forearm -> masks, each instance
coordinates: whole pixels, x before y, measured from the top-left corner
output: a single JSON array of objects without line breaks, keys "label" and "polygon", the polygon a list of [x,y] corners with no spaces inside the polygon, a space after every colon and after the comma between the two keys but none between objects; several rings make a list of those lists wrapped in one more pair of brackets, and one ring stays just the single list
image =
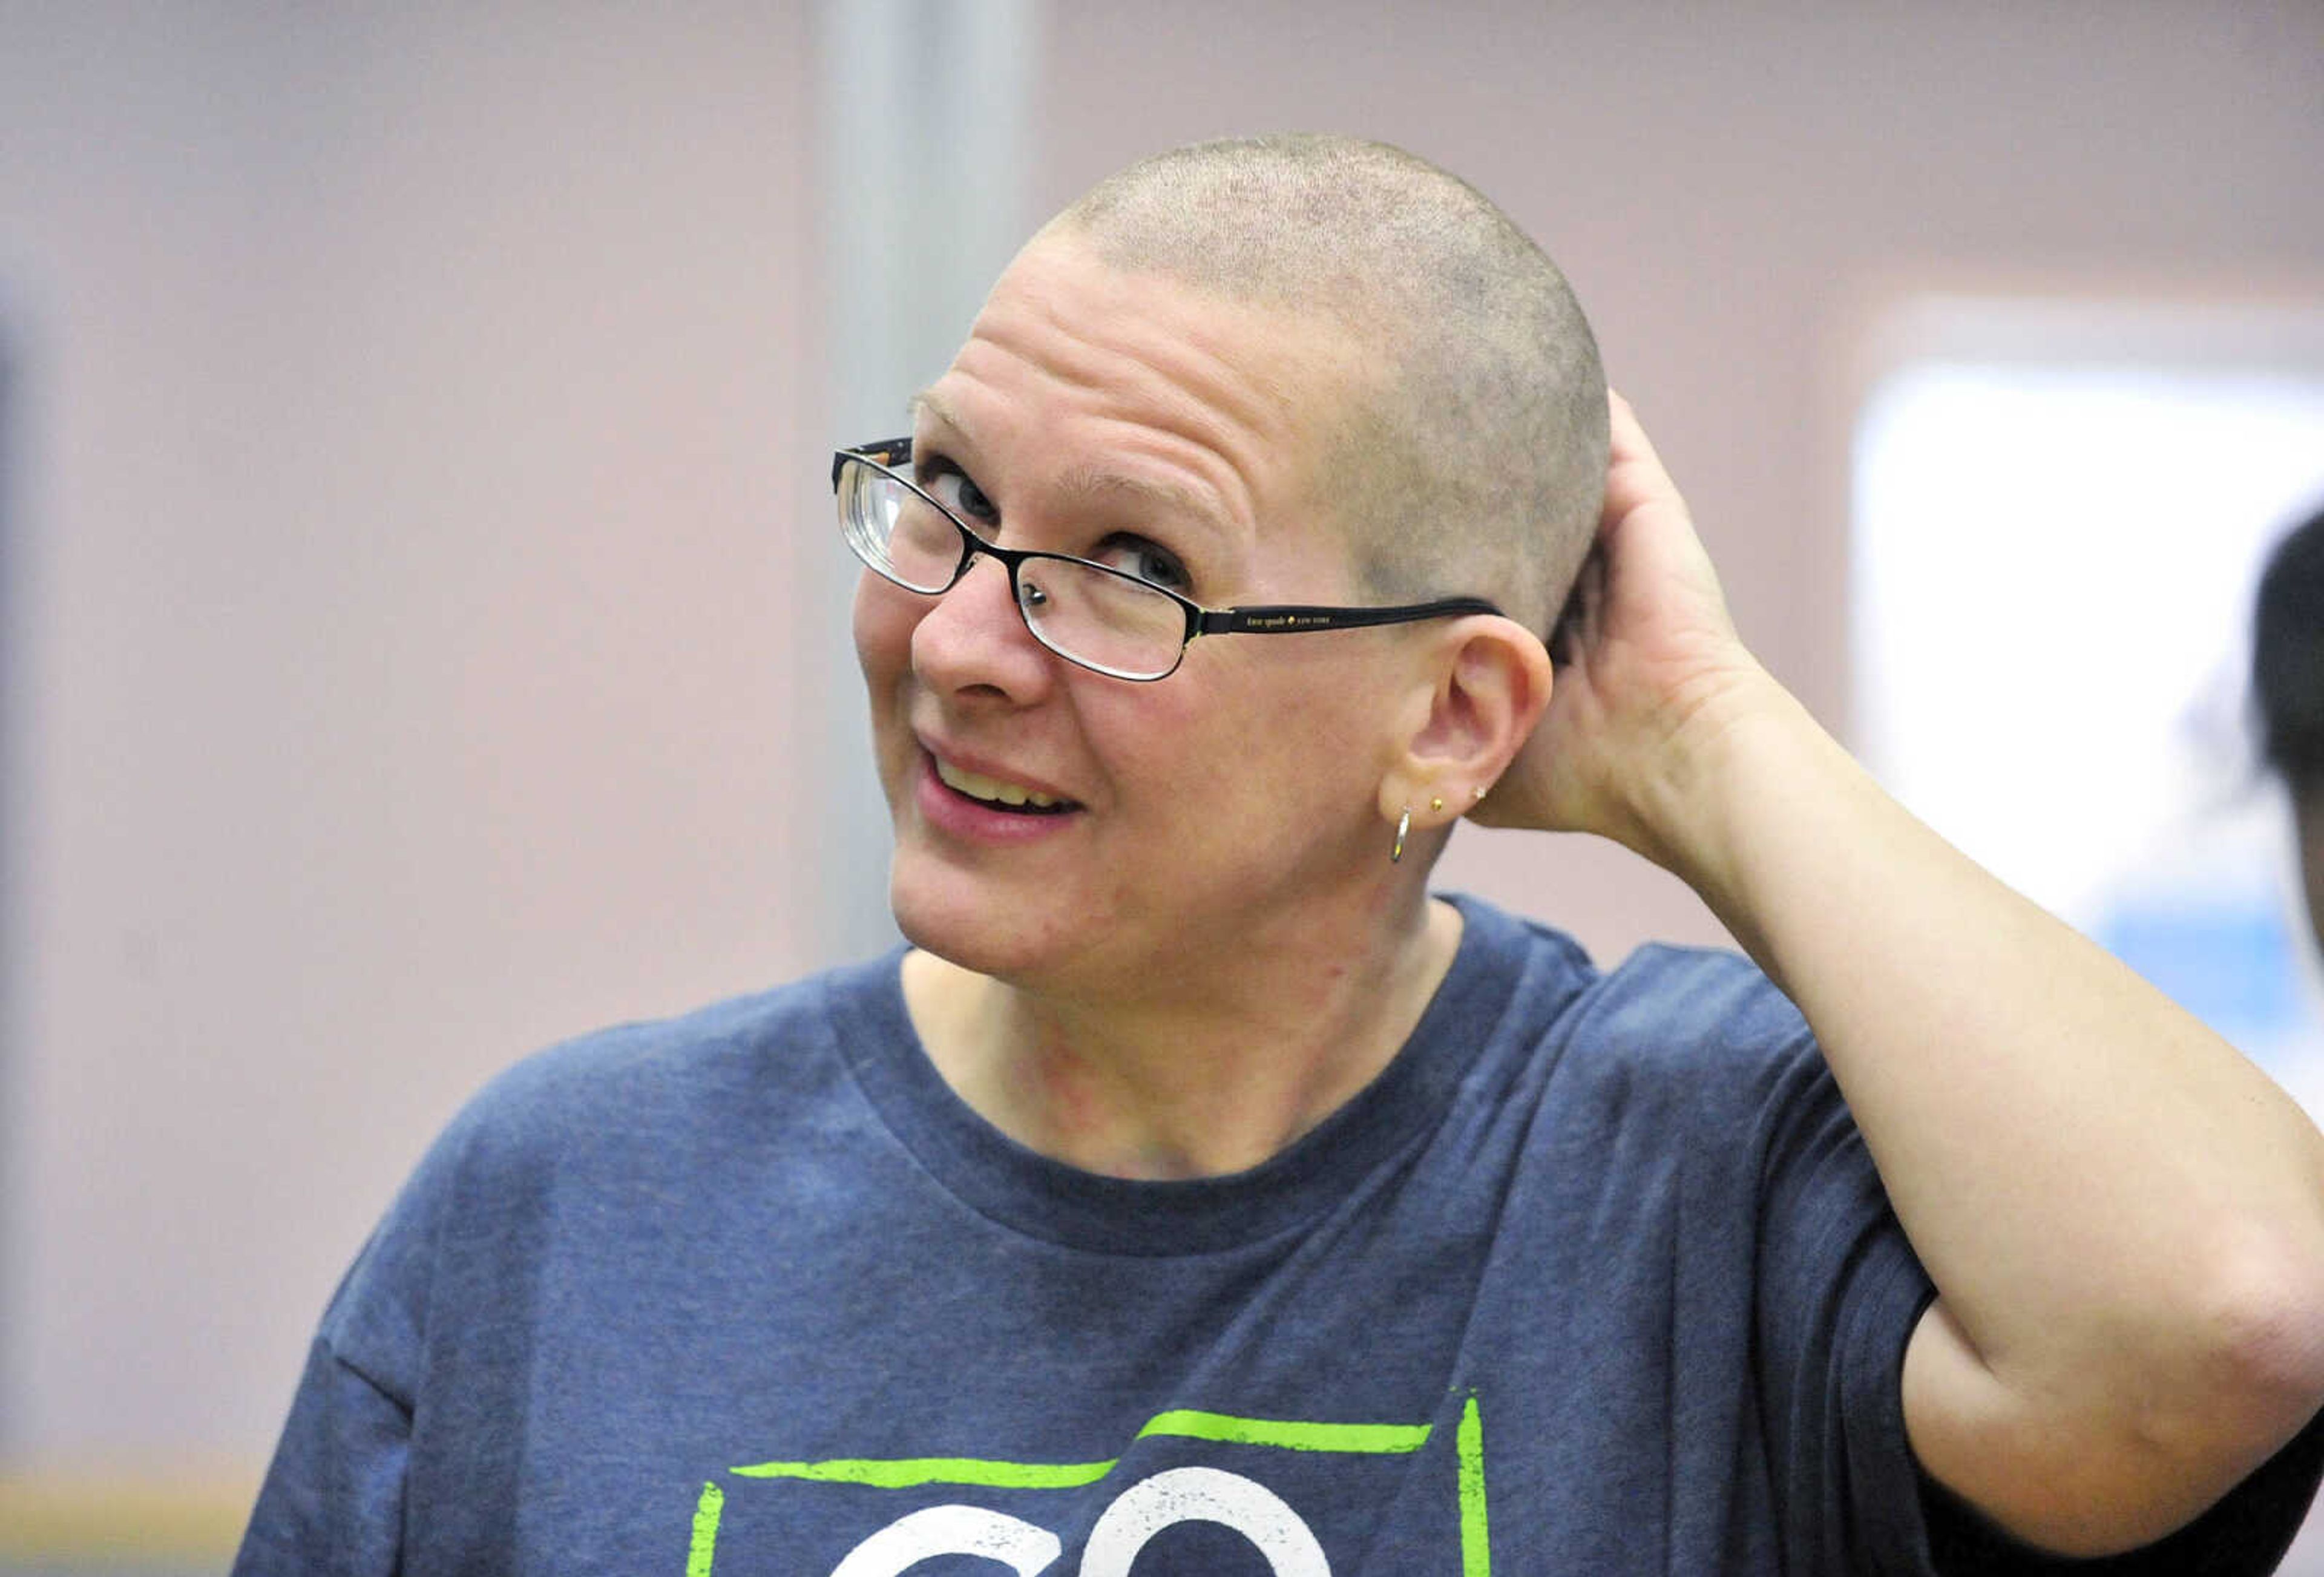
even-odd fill
[{"label": "forearm", "polygon": [[1645,815],[1655,855],[1689,881],[1808,1017],[1858,1120],[1904,1230],[1939,1287],[1946,1315],[1983,1368],[2008,1428],[2054,1432],[2076,1452],[2144,1453],[2157,1475],[2220,1474],[2214,1494],[2299,1424],[2324,1380],[2324,1143],[2299,1108],[2250,1063],[2101,950],[1995,881],[1890,799],[1790,697],[1768,682],[1693,732],[1706,742],[1661,782]]}]

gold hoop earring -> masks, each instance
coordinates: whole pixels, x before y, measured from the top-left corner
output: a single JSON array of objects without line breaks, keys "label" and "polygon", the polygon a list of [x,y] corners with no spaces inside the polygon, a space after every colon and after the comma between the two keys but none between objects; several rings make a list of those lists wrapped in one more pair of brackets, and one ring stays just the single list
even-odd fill
[{"label": "gold hoop earring", "polygon": [[1404,851],[1406,839],[1410,828],[1411,817],[1411,807],[1407,805],[1403,807],[1399,817],[1392,844],[1390,858],[1392,863],[1400,862]]}]

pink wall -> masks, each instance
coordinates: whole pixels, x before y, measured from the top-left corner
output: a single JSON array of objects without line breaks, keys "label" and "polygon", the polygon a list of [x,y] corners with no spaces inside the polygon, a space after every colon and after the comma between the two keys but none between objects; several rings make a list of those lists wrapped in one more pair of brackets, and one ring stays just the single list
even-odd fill
[{"label": "pink wall", "polygon": [[488,1073],[550,1038],[754,986],[802,967],[811,902],[788,885],[802,844],[777,810],[799,771],[798,662],[775,575],[816,446],[800,409],[812,365],[807,29],[795,7],[690,7],[684,26],[606,6],[578,26],[572,7],[11,7],[0,43],[0,306],[23,353],[11,664],[5,1076],[0,1437],[19,1460],[245,1464],[270,1443],[323,1298],[429,1134]]}]

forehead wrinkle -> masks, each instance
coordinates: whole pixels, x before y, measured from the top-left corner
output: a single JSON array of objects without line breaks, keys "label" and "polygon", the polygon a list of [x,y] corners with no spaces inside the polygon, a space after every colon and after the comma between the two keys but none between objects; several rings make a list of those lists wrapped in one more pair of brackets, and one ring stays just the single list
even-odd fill
[{"label": "forehead wrinkle", "polygon": [[[1132,318],[1127,327],[1128,347],[1093,346],[1094,350],[1161,382],[1164,399],[1160,421],[1134,415],[1131,420],[1222,456],[1247,484],[1262,458],[1252,448],[1293,459],[1295,469],[1304,466],[1300,388],[1314,395],[1321,386],[1314,369],[1279,340],[1262,354],[1251,354],[1255,336],[1224,316],[1245,317],[1248,311],[1225,303],[1200,302],[1204,310],[1173,313],[1176,322]],[[1127,380],[1109,381],[1100,374],[1092,382],[1100,390],[1120,389],[1124,401],[1135,401],[1138,389]]]},{"label": "forehead wrinkle", "polygon": [[1038,465],[1045,447],[1062,467],[1077,456],[1057,451],[1081,435],[1082,475],[1049,474],[1039,482],[1098,501],[1146,490],[1155,503],[1255,550],[1254,570],[1334,515],[1318,492],[1355,387],[1367,382],[1367,347],[1342,327],[1308,314],[1215,294],[1165,274],[1119,271],[1077,243],[1039,239],[1003,274],[953,364],[922,403],[959,437],[971,456],[989,463],[998,444]]},{"label": "forehead wrinkle", "polygon": [[[1216,501],[1201,489],[1177,483],[1084,465],[1065,472],[1054,484],[1060,498],[1068,504],[1110,504],[1120,500],[1144,504],[1217,530],[1224,524],[1219,519]],[[973,447],[973,438],[963,420],[932,386],[914,395],[909,405],[915,416],[923,412]]]},{"label": "forehead wrinkle", "polygon": [[1145,506],[1183,521],[1189,521],[1213,530],[1222,529],[1215,501],[1200,489],[1174,483],[1084,466],[1067,472],[1056,481],[1056,491],[1066,503],[1104,507],[1128,503]]},{"label": "forehead wrinkle", "polygon": [[1171,390],[1170,420],[1133,416],[1139,426],[1168,434],[1222,458],[1241,489],[1240,518],[1278,538],[1285,521],[1260,520],[1253,480],[1271,456],[1292,491],[1275,502],[1311,520],[1330,516],[1320,492],[1332,438],[1344,422],[1365,364],[1361,347],[1328,322],[1268,307],[1215,297],[1161,279],[1176,304],[1167,318],[1138,320],[1145,330],[1132,348],[1161,371]]},{"label": "forehead wrinkle", "polygon": [[[982,322],[944,379],[992,393],[1003,413],[1022,400],[1009,380],[1021,375],[1085,396],[1095,395],[1064,419],[1074,424],[1093,420],[1111,431],[1103,462],[1076,466],[1049,482],[1067,501],[1101,502],[1123,494],[1143,497],[1187,517],[1223,529],[1232,521],[1258,521],[1256,475],[1268,438],[1251,436],[1240,412],[1180,386],[1142,359],[1075,344],[1071,353],[1030,356]],[[961,408],[931,388],[919,404],[975,449],[979,429]],[[1130,467],[1142,459],[1185,475],[1186,481],[1147,474]],[[982,364],[993,355],[1012,364],[1006,378]]]}]

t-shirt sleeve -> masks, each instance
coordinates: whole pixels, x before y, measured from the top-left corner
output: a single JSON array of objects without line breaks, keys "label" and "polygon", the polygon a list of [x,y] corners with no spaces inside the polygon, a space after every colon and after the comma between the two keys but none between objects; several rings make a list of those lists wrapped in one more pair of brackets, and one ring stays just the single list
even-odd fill
[{"label": "t-shirt sleeve", "polygon": [[411,1425],[410,1408],[345,1360],[319,1335],[312,1344],[294,1403],[234,1567],[233,1577],[385,1577],[400,1571],[405,1474]]},{"label": "t-shirt sleeve", "polygon": [[448,1177],[459,1169],[466,1113],[437,1141],[349,1268],[323,1315],[234,1568],[233,1577],[323,1573],[332,1577],[386,1577],[402,1569],[405,1504],[438,1224]]},{"label": "t-shirt sleeve", "polygon": [[1929,1573],[1916,1467],[1905,1437],[1900,1385],[1904,1343],[1934,1292],[1894,1217],[1865,1145],[1809,1033],[1794,1016],[1777,1069],[1764,1087],[1756,1322],[1760,1403],[1787,1571],[1827,1577]]},{"label": "t-shirt sleeve", "polygon": [[1892,1213],[1863,1139],[1803,1026],[1791,1060],[1773,1083],[1766,1112],[1757,1295],[1759,1371],[1773,1472],[1781,1496],[1787,1570],[1807,1572],[2026,1577],[2086,1572],[2091,1577],[2255,1577],[2273,1571],[2300,1526],[2324,1468],[2324,1416],[2318,1419],[2208,1514],[2153,1546],[2107,1560],[2078,1561],[2048,1555],[2006,1536],[1926,1476],[1911,1452],[1902,1408],[1902,1367],[1906,1342],[1935,1293]]}]

